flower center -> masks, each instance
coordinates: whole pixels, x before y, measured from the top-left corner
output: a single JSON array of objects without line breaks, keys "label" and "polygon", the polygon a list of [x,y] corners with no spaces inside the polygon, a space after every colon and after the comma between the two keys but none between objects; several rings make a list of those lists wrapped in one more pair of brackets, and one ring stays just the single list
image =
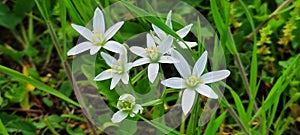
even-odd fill
[{"label": "flower center", "polygon": [[111,70],[110,71],[118,74],[122,74],[124,72],[123,68],[124,70],[123,65],[121,60],[118,60],[118,61],[117,65],[113,65],[111,66]]},{"label": "flower center", "polygon": [[149,48],[147,48],[145,49],[147,53],[151,60],[151,62],[156,62],[159,56],[158,47],[152,46]]},{"label": "flower center", "polygon": [[94,30],[93,33],[92,38],[93,36],[93,43],[92,41],[93,45],[98,46],[104,46],[105,45],[105,41],[103,36],[101,32],[99,31],[101,30]]},{"label": "flower center", "polygon": [[202,78],[201,80],[200,78],[199,83],[203,84],[204,80]]},{"label": "flower center", "polygon": [[131,112],[133,109],[136,103],[134,102],[125,101],[121,101],[119,100],[117,104],[117,105],[120,110],[120,111]]},{"label": "flower center", "polygon": [[193,76],[188,77],[185,79],[187,87],[192,89],[193,88],[200,82],[201,84],[201,81],[203,82],[203,80],[201,80],[199,82],[196,76],[192,75]]}]

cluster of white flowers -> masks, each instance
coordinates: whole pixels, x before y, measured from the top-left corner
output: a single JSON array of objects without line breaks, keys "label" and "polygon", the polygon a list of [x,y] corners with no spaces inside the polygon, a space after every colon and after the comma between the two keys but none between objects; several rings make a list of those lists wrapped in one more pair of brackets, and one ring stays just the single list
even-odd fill
[{"label": "cluster of white flowers", "polygon": [[[207,60],[207,52],[205,51],[195,64],[194,68],[191,70],[189,65],[182,55],[172,47],[174,38],[166,33],[155,25],[151,25],[155,34],[146,34],[147,48],[144,48],[136,46],[130,47],[130,51],[141,58],[133,62],[128,62],[127,49],[121,44],[115,41],[110,40],[122,26],[124,22],[118,22],[105,31],[105,22],[103,14],[99,8],[97,8],[94,13],[93,22],[93,32],[87,28],[73,24],[72,27],[84,37],[87,41],[80,43],[68,51],[67,55],[75,55],[83,52],[89,50],[91,55],[96,54],[102,47],[107,50],[119,54],[119,58],[118,60],[106,53],[101,52],[102,57],[111,68],[102,72],[93,79],[96,81],[111,79],[110,90],[114,89],[120,80],[125,84],[129,84],[129,77],[128,73],[131,68],[142,65],[148,64],[148,78],[151,83],[153,83],[157,77],[159,70],[159,63],[165,63],[174,64],[182,78],[174,77],[161,81],[161,84],[176,89],[184,89],[182,96],[182,109],[185,115],[190,111],[193,106],[196,92],[210,98],[218,98],[217,94],[206,84],[216,82],[224,79],[229,76],[230,71],[226,70],[222,70],[209,72],[203,75]],[[128,116],[133,117],[137,114],[143,112],[143,107],[135,102],[135,97],[129,94],[123,94],[119,99],[116,107],[120,110],[114,114],[112,118],[112,122],[117,123],[122,121]],[[176,32],[183,39],[189,32],[191,30],[192,24],[190,24],[181,29]],[[183,48],[196,46],[197,42],[191,42],[185,41],[185,44],[178,40],[175,41]],[[171,10],[167,16],[166,25],[172,29]]]}]

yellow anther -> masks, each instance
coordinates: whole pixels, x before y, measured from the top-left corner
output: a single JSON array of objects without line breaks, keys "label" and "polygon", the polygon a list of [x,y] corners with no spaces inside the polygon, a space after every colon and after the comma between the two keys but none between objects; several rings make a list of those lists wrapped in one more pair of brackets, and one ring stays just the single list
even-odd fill
[{"label": "yellow anther", "polygon": [[204,81],[205,80],[201,79],[198,81],[202,84]]},{"label": "yellow anther", "polygon": [[112,69],[108,69],[108,72],[113,72],[113,70]]}]

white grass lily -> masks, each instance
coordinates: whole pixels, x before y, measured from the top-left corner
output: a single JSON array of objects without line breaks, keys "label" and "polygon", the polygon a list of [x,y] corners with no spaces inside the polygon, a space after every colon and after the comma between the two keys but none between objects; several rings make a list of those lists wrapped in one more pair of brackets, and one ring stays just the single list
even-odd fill
[{"label": "white grass lily", "polygon": [[80,43],[68,51],[67,55],[69,56],[71,55],[75,55],[83,52],[87,50],[90,50],[90,54],[93,55],[97,53],[102,47],[108,50],[116,53],[120,53],[119,52],[123,46],[119,43],[115,41],[107,41],[112,38],[115,34],[121,27],[124,23],[123,21],[119,22],[115,24],[105,31],[105,22],[103,14],[99,8],[96,8],[93,19],[93,31],[92,31],[85,27],[74,24],[71,26],[85,38],[89,41],[87,41]]},{"label": "white grass lily", "polygon": [[230,71],[226,70],[221,70],[209,72],[202,75],[203,71],[205,70],[205,66],[207,62],[207,51],[205,51],[197,61],[194,66],[192,72],[189,65],[182,55],[178,52],[174,50],[171,54],[180,62],[174,64],[179,73],[182,77],[182,78],[177,77],[173,77],[162,81],[161,83],[166,86],[169,87],[177,89],[184,89],[182,96],[182,109],[185,115],[190,111],[194,103],[195,96],[196,92],[197,92],[209,98],[217,99],[218,97],[216,93],[207,85],[205,84],[216,82],[222,80],[226,78],[230,75]]},{"label": "white grass lily", "polygon": [[[155,42],[159,43],[165,39],[168,35],[169,34],[167,34],[162,30],[158,27],[153,24],[152,23],[152,27],[155,33],[158,37],[158,38],[154,36]],[[175,32],[177,33],[179,37],[183,38],[188,34],[191,29],[191,28],[193,25],[194,24],[190,24],[181,29]],[[172,24],[171,17],[172,11],[170,11],[167,16],[166,23],[166,24],[169,28],[173,29]],[[190,48],[194,47],[198,45],[197,42],[193,42],[185,41],[185,42],[189,48]],[[186,49],[187,48],[185,44],[182,42],[178,40],[175,41],[181,46],[181,47]]]},{"label": "white grass lily", "polygon": [[118,123],[125,119],[129,114],[130,117],[134,117],[136,114],[141,113],[142,113],[143,109],[143,108],[140,104],[136,104],[135,99],[135,97],[130,94],[123,94],[123,95],[119,97],[119,99],[117,103],[117,108],[120,110],[114,114],[113,115],[111,119],[113,123]]},{"label": "white grass lily", "polygon": [[99,81],[106,80],[112,78],[111,84],[110,87],[111,91],[121,79],[124,84],[128,84],[129,78],[128,72],[131,68],[132,63],[127,63],[127,54],[126,49],[123,49],[122,54],[121,52],[118,60],[117,60],[113,57],[105,53],[101,52],[101,55],[105,61],[111,68],[112,69],[108,69],[102,72],[94,78],[95,81]]},{"label": "white grass lily", "polygon": [[159,63],[175,63],[178,61],[177,60],[170,56],[167,56],[165,55],[170,48],[173,40],[171,36],[166,37],[157,47],[156,45],[153,38],[148,34],[146,35],[147,41],[147,48],[137,47],[139,46],[134,46],[130,48],[131,52],[143,58],[141,58],[135,61],[134,61],[132,66],[134,67],[150,63],[148,67],[148,77],[150,82],[153,83],[157,76],[159,69]]}]

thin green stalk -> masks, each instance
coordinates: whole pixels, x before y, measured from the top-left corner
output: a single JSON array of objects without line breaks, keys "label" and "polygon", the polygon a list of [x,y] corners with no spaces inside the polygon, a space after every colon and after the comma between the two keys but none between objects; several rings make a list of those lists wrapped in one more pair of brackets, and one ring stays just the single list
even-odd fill
[{"label": "thin green stalk", "polygon": [[[60,7],[61,23],[61,25],[63,29],[63,31],[67,31],[66,30],[67,24],[67,14],[66,7],[63,2],[62,0],[59,1]],[[66,49],[67,51],[67,40],[66,33],[64,32],[63,33],[62,37],[63,35],[62,39],[63,38],[62,46],[63,44],[63,52],[61,53],[66,54],[67,54]]]},{"label": "thin green stalk", "polygon": [[46,24],[50,32],[50,35],[53,41],[55,47],[60,58],[62,63],[66,60],[66,56],[62,54],[63,51],[62,50],[59,43],[57,36],[55,32],[52,24],[51,21],[47,20],[49,21],[46,21]]},{"label": "thin green stalk", "polygon": [[177,131],[161,123],[157,122],[153,120],[154,121],[150,121],[140,115],[136,115],[145,122],[161,131],[162,133],[167,134],[175,135],[179,135],[181,134]]},{"label": "thin green stalk", "polygon": [[[75,93],[75,94],[78,98],[79,103],[81,103],[83,102],[79,92],[79,89],[76,83],[76,81],[71,71],[71,69],[67,61],[66,60],[66,55],[62,53],[64,52],[61,48],[61,46],[58,39],[53,27],[52,23],[48,16],[47,11],[44,11],[40,4],[38,0],[35,0],[35,2],[38,7],[38,8],[42,15],[45,20],[48,30],[49,28],[51,39],[52,37],[53,42],[59,56],[63,66],[66,72],[68,79],[70,80]],[[85,116],[88,121],[88,123],[92,129],[93,133],[96,135],[96,131],[92,122],[91,123],[91,119],[89,116],[86,112],[85,108],[82,108],[84,116]]]},{"label": "thin green stalk", "polygon": [[198,100],[199,102],[199,94],[196,94],[196,96],[194,102],[195,103],[193,108],[192,109],[191,114],[189,115],[191,115],[189,119],[188,125],[186,133],[189,134],[196,134],[196,127],[198,122],[197,119],[198,121],[198,116],[199,114],[197,112],[199,105],[200,107]]},{"label": "thin green stalk", "polygon": [[47,117],[46,119],[45,117],[44,122],[48,128],[51,132],[51,133],[55,135],[59,135],[59,134],[48,121]]},{"label": "thin green stalk", "polygon": [[250,135],[251,135],[251,134],[241,120],[234,110],[230,104],[228,107],[229,112],[235,119],[241,127],[245,133],[245,134]]},{"label": "thin green stalk", "polygon": [[[251,91],[249,82],[246,75],[245,70],[240,58],[239,53],[238,53],[234,55],[234,57],[236,61],[236,63],[241,73],[241,77],[246,89],[246,91],[248,95],[250,100],[256,100],[254,99],[253,98],[252,93]],[[256,113],[258,109],[258,107],[256,101],[254,101],[254,107]],[[227,32],[230,34],[232,42],[235,44],[233,37],[231,33],[232,32]]]},{"label": "thin green stalk", "polygon": [[245,134],[250,135],[251,135],[251,134],[248,129],[247,127],[242,121],[234,110],[233,108],[229,103],[225,97],[224,98],[222,93],[221,95],[221,92],[218,90],[214,91],[218,93],[216,94],[222,96],[218,98],[222,99],[221,102],[226,107],[228,108],[229,112],[233,117],[245,133]]},{"label": "thin green stalk", "polygon": [[185,133],[185,114],[184,116],[183,112],[181,116],[182,122],[180,126],[180,133],[183,134]]},{"label": "thin green stalk", "polygon": [[9,135],[8,132],[3,124],[1,118],[0,121],[0,130],[3,135]]}]

